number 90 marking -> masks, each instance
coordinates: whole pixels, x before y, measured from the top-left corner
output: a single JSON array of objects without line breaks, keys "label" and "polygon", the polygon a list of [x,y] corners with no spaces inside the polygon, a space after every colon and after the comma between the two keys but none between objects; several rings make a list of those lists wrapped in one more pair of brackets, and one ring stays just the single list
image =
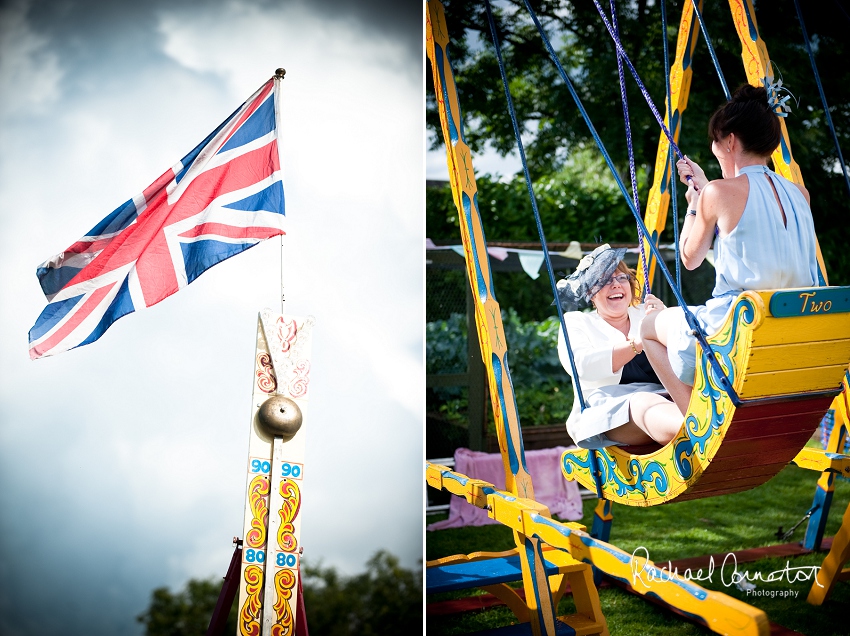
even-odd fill
[{"label": "number 90 marking", "polygon": [[251,462],[251,473],[256,473],[269,474],[271,466],[269,461],[262,461],[258,459],[253,459]]},{"label": "number 90 marking", "polygon": [[302,469],[300,465],[296,464],[291,464],[287,462],[283,462],[281,466],[281,477],[291,477],[297,479],[301,476]]}]

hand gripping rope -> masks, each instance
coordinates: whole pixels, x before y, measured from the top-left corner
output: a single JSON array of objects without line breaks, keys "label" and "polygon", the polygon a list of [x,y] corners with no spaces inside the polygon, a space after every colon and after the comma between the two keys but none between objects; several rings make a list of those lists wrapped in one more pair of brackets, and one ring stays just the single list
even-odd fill
[{"label": "hand gripping rope", "polygon": [[[588,127],[591,134],[600,150],[638,225],[644,234],[649,234],[641,217],[630,198],[627,190],[576,91],[572,82],[560,61],[536,14],[530,5],[529,0],[523,0],[550,56]],[[682,308],[687,322],[705,354],[719,384],[737,407],[741,402],[725,372],[720,365],[698,321],[686,304],[680,290],[676,286],[669,271],[660,254],[658,248],[653,241],[648,241],[650,248],[678,303]],[[615,42],[619,51],[638,82],[643,94],[672,147],[682,156],[669,131],[663,123],[656,109],[632,65],[619,43]],[[571,358],[573,353],[568,348]]]}]

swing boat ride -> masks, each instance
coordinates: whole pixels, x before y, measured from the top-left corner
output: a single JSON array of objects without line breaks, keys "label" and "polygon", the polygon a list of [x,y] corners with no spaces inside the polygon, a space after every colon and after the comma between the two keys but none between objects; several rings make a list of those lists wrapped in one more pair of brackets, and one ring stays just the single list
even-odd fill
[{"label": "swing boat ride", "polygon": [[[444,9],[438,0],[427,0],[426,47],[432,70],[454,201],[458,210],[469,282],[473,293],[476,325],[487,374],[506,483],[505,491],[432,463],[426,463],[427,485],[461,496],[513,531],[516,548],[506,553],[476,553],[443,558],[426,564],[426,593],[481,587],[496,596],[512,610],[520,624],[492,631],[509,634],[609,634],[592,574],[595,568],[629,589],[721,634],[769,635],[770,625],[765,612],[725,595],[705,588],[609,544],[613,502],[642,507],[743,491],[765,483],[790,462],[821,473],[804,543],[809,551],[820,547],[836,474],[850,475],[850,456],[838,454],[847,439],[850,403],[850,287],[829,287],[819,247],[820,286],[808,289],[746,291],[737,298],[718,332],[704,335],[692,314],[688,320],[699,342],[694,389],[680,432],[669,444],[566,451],[561,460],[563,476],[595,492],[599,500],[590,534],[582,524],[552,520],[547,507],[534,500],[534,488],[526,465],[518,414],[509,371],[500,310],[493,288],[470,151],[464,140],[461,112],[448,53],[449,38]],[[610,24],[598,2],[594,1],[622,60],[634,76],[662,130],[645,215],[641,219],[635,186],[633,203],[528,0],[524,2],[551,57],[584,118],[637,221],[643,266],[638,283],[650,285],[657,263],[687,316],[689,312],[657,249],[659,237],[666,223],[671,196],[670,168],[686,104],[692,76],[691,61],[701,28],[728,99],[729,92],[716,61],[697,0],[683,3],[675,57],[669,68],[666,115],[661,118],[619,41],[615,16]],[[758,31],[752,0],[730,0],[730,10],[739,36],[748,82],[760,86],[771,76],[767,48]],[[850,557],[850,506],[809,595],[809,603],[822,604],[835,582],[850,577],[842,567]],[[486,3],[491,32],[553,291],[555,285],[515,115],[491,9]],[[776,172],[800,185],[803,179],[793,157],[785,122],[781,118],[782,140],[772,157]],[[835,411],[835,424],[825,451],[804,447],[830,407]],[[577,613],[557,618],[555,610],[569,583]],[[505,583],[522,580],[524,598]],[[575,396],[584,405],[579,380]],[[569,351],[569,335],[562,319],[561,324]]]}]

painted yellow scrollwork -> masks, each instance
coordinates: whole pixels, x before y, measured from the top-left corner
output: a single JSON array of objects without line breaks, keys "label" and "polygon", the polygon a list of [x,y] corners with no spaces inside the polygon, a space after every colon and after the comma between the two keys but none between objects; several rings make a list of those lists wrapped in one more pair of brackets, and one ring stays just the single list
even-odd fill
[{"label": "painted yellow scrollwork", "polygon": [[252,548],[260,548],[265,545],[266,541],[268,520],[268,515],[267,496],[269,495],[270,487],[268,478],[259,474],[250,482],[248,495],[253,517],[251,523],[251,529],[246,535],[246,544]]},{"label": "painted yellow scrollwork", "polygon": [[259,622],[261,606],[260,595],[262,587],[263,577],[263,573],[261,567],[257,565],[250,565],[245,568],[244,577],[246,584],[247,597],[240,611],[239,618],[239,622],[240,636],[259,636],[260,632],[260,626]]},{"label": "painted yellow scrollwork", "polygon": [[276,573],[275,578],[276,602],[274,606],[274,610],[276,614],[276,623],[272,628],[272,636],[289,636],[294,633],[294,621],[290,601],[293,595],[293,591],[296,581],[296,575],[292,570],[282,569]]},{"label": "painted yellow scrollwork", "polygon": [[296,482],[292,480],[282,480],[280,486],[280,493],[283,498],[281,508],[279,511],[281,522],[277,537],[279,547],[283,550],[289,552],[293,552],[297,547],[297,540],[295,536],[294,520],[297,516],[300,510],[301,498],[300,490]]}]

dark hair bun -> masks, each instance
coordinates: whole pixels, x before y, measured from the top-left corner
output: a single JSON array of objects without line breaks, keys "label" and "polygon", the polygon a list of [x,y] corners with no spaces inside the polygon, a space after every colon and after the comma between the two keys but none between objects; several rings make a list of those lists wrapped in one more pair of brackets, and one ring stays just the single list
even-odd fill
[{"label": "dark hair bun", "polygon": [[781,139],[781,129],[779,118],[771,109],[768,103],[767,90],[762,86],[753,86],[749,84],[743,84],[736,89],[730,101],[719,107],[711,117],[708,128],[709,138],[713,141],[719,141],[733,133],[742,143],[744,151],[762,157],[767,157],[776,149]]},{"label": "dark hair bun", "polygon": [[759,105],[763,105],[765,110],[769,112],[769,106],[767,100],[767,92],[764,86],[754,86],[750,84],[742,84],[737,88],[732,96],[731,103],[741,103],[749,101],[757,101]]}]

